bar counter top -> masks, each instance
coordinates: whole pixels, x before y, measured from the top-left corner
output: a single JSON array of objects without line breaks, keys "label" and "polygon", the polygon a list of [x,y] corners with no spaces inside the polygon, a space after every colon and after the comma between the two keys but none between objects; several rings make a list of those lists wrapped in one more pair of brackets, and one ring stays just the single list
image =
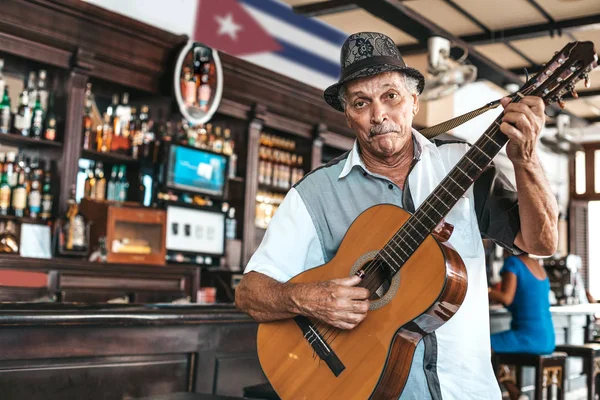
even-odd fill
[{"label": "bar counter top", "polygon": [[[560,314],[583,315],[588,315],[593,314],[600,313],[600,303],[592,303],[588,304],[567,305],[557,306],[551,306],[550,310],[552,314]],[[490,308],[490,315],[495,315],[510,314],[510,311],[503,306],[499,305],[491,305]]]},{"label": "bar counter top", "polygon": [[253,323],[252,319],[235,308],[234,304],[215,304],[211,305],[193,304],[92,304],[70,303],[0,303],[0,326],[33,326],[37,325],[48,326],[76,325],[128,326],[151,325],[180,325],[203,324],[218,322]]}]

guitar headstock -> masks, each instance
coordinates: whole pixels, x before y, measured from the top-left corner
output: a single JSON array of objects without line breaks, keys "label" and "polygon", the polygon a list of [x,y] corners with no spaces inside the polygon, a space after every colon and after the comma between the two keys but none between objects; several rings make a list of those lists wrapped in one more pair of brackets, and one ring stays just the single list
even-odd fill
[{"label": "guitar headstock", "polygon": [[530,79],[520,90],[521,94],[526,95],[533,95],[541,97],[547,105],[556,102],[563,108],[564,104],[562,99],[565,94],[569,92],[576,98],[575,85],[580,80],[585,80],[586,87],[589,87],[590,78],[589,73],[597,66],[598,58],[594,48],[594,44],[589,41],[582,42],[570,42],[563,49],[556,53],[552,59],[543,67],[541,71]]}]

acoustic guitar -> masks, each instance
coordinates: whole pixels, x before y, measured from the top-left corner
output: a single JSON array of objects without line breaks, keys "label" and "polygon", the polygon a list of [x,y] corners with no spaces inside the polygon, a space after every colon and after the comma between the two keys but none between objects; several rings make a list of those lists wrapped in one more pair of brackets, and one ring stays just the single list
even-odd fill
[{"label": "acoustic guitar", "polygon": [[[263,370],[274,389],[283,400],[362,399],[399,399],[408,378],[415,348],[422,338],[441,326],[455,314],[463,302],[467,288],[467,273],[459,254],[446,243],[450,232],[436,229],[450,210],[489,164],[509,139],[499,129],[502,119],[500,115],[412,215],[397,206],[387,204],[371,207],[358,216],[348,230],[334,258],[326,264],[301,273],[289,281],[295,283],[319,282],[356,274],[363,279],[358,286],[370,289],[371,306],[366,318],[353,330],[340,330],[304,316],[260,324],[257,337],[258,355]],[[562,97],[570,91],[575,97],[574,84],[582,79],[589,83],[589,73],[598,63],[592,42],[572,42],[567,45],[518,91],[511,101],[518,102],[526,95],[541,97],[545,103],[562,102]]]}]

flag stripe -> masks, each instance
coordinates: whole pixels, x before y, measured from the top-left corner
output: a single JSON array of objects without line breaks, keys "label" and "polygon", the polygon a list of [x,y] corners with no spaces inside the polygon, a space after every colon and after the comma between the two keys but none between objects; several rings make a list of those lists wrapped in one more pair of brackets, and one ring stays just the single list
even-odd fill
[{"label": "flag stripe", "polygon": [[290,60],[320,72],[334,79],[338,78],[340,71],[339,64],[332,62],[293,44],[281,39],[277,39],[283,48],[275,53]]},{"label": "flag stripe", "polygon": [[282,39],[306,50],[311,53],[316,54],[323,58],[334,62],[339,66],[340,45],[335,45],[328,41],[323,40],[317,36],[304,30],[298,28],[284,21],[262,11],[247,4],[243,4],[244,9],[272,36],[277,39]]},{"label": "flag stripe", "polygon": [[275,0],[239,0],[241,3],[249,5],[288,23],[293,25],[335,45],[341,46],[344,42],[347,36],[344,32],[333,28],[316,19],[295,14],[290,6],[280,3]]},{"label": "flag stripe", "polygon": [[319,72],[285,58],[275,53],[263,53],[259,54],[251,55],[241,57],[245,60],[260,65],[267,66],[271,70],[317,88],[324,89],[335,82],[336,80]]}]

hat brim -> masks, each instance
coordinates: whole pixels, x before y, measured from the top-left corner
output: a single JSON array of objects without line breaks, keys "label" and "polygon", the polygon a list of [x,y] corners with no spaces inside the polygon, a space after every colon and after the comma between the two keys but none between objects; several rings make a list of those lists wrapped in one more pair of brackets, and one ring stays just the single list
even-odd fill
[{"label": "hat brim", "polygon": [[420,95],[424,89],[425,81],[424,76],[416,69],[409,67],[401,67],[396,65],[386,64],[377,64],[379,65],[369,66],[354,72],[353,73],[341,78],[339,82],[328,87],[324,92],[324,98],[328,104],[339,111],[344,111],[343,107],[339,99],[339,91],[342,85],[352,80],[375,75],[385,72],[396,71],[402,72],[414,78],[418,81],[417,91]]}]

